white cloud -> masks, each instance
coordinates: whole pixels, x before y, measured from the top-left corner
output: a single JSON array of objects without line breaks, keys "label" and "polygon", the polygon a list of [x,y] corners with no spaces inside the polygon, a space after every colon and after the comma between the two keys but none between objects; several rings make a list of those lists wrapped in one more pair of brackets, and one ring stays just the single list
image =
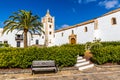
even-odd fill
[{"label": "white cloud", "polygon": [[75,14],[76,11],[75,8],[72,8],[72,10]]},{"label": "white cloud", "polygon": [[63,28],[70,26],[66,24],[65,24],[60,27]]},{"label": "white cloud", "polygon": [[99,2],[100,7],[101,6],[105,6],[106,9],[117,8],[115,7],[120,7],[119,1],[117,0],[107,0]]},{"label": "white cloud", "polygon": [[86,3],[98,1],[96,0],[86,0]]},{"label": "white cloud", "polygon": [[82,0],[78,0],[79,5],[81,2],[82,4]]},{"label": "white cloud", "polygon": [[88,3],[98,1],[96,0],[78,0],[78,2],[79,4],[84,3]]},{"label": "white cloud", "polygon": [[60,28],[56,25],[55,28],[56,30]]},{"label": "white cloud", "polygon": [[70,26],[66,24],[62,24],[64,25],[58,26],[56,24],[55,29],[57,30],[61,28],[64,28]]}]

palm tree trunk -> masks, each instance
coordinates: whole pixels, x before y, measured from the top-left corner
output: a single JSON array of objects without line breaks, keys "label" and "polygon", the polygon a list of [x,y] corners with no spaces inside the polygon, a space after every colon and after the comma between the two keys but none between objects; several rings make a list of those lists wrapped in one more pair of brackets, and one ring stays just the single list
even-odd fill
[{"label": "palm tree trunk", "polygon": [[28,47],[27,42],[27,34],[28,30],[24,29],[24,48],[27,48]]}]

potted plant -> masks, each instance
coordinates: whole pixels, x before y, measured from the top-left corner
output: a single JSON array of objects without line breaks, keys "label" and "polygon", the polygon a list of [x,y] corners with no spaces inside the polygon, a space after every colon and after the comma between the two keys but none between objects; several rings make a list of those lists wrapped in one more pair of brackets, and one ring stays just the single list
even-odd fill
[{"label": "potted plant", "polygon": [[85,46],[85,50],[84,57],[85,58],[88,60],[90,60],[92,57],[93,56],[90,50],[92,46],[92,43],[91,42],[87,42]]}]

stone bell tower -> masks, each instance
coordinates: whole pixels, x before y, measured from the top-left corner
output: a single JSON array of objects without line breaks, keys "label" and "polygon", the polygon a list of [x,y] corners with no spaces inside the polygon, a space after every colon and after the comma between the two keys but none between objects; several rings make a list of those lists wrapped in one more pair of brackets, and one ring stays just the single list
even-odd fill
[{"label": "stone bell tower", "polygon": [[54,25],[55,21],[54,23],[54,17],[51,16],[49,11],[48,9],[46,14],[42,19],[43,27],[45,34],[44,33],[45,37],[45,41],[44,42],[45,46],[52,46],[54,43],[54,38],[53,40],[54,36]]}]

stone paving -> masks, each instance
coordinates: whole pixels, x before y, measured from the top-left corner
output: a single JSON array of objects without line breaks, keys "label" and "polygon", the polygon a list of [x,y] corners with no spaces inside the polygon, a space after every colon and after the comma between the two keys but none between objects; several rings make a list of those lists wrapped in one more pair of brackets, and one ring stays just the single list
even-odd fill
[{"label": "stone paving", "polygon": [[[10,73],[10,70],[9,73],[1,73],[0,74],[0,80],[120,80],[120,65],[112,65],[110,66],[96,66],[90,69],[85,70],[83,71],[79,71],[73,68],[71,69],[63,69],[57,73],[42,73],[41,75],[41,73],[33,75],[31,75],[31,71],[30,69],[26,69],[25,71],[25,73],[22,69],[21,72],[23,71],[24,73]],[[0,71],[1,72],[1,71],[3,72],[5,71],[1,70]]]}]

